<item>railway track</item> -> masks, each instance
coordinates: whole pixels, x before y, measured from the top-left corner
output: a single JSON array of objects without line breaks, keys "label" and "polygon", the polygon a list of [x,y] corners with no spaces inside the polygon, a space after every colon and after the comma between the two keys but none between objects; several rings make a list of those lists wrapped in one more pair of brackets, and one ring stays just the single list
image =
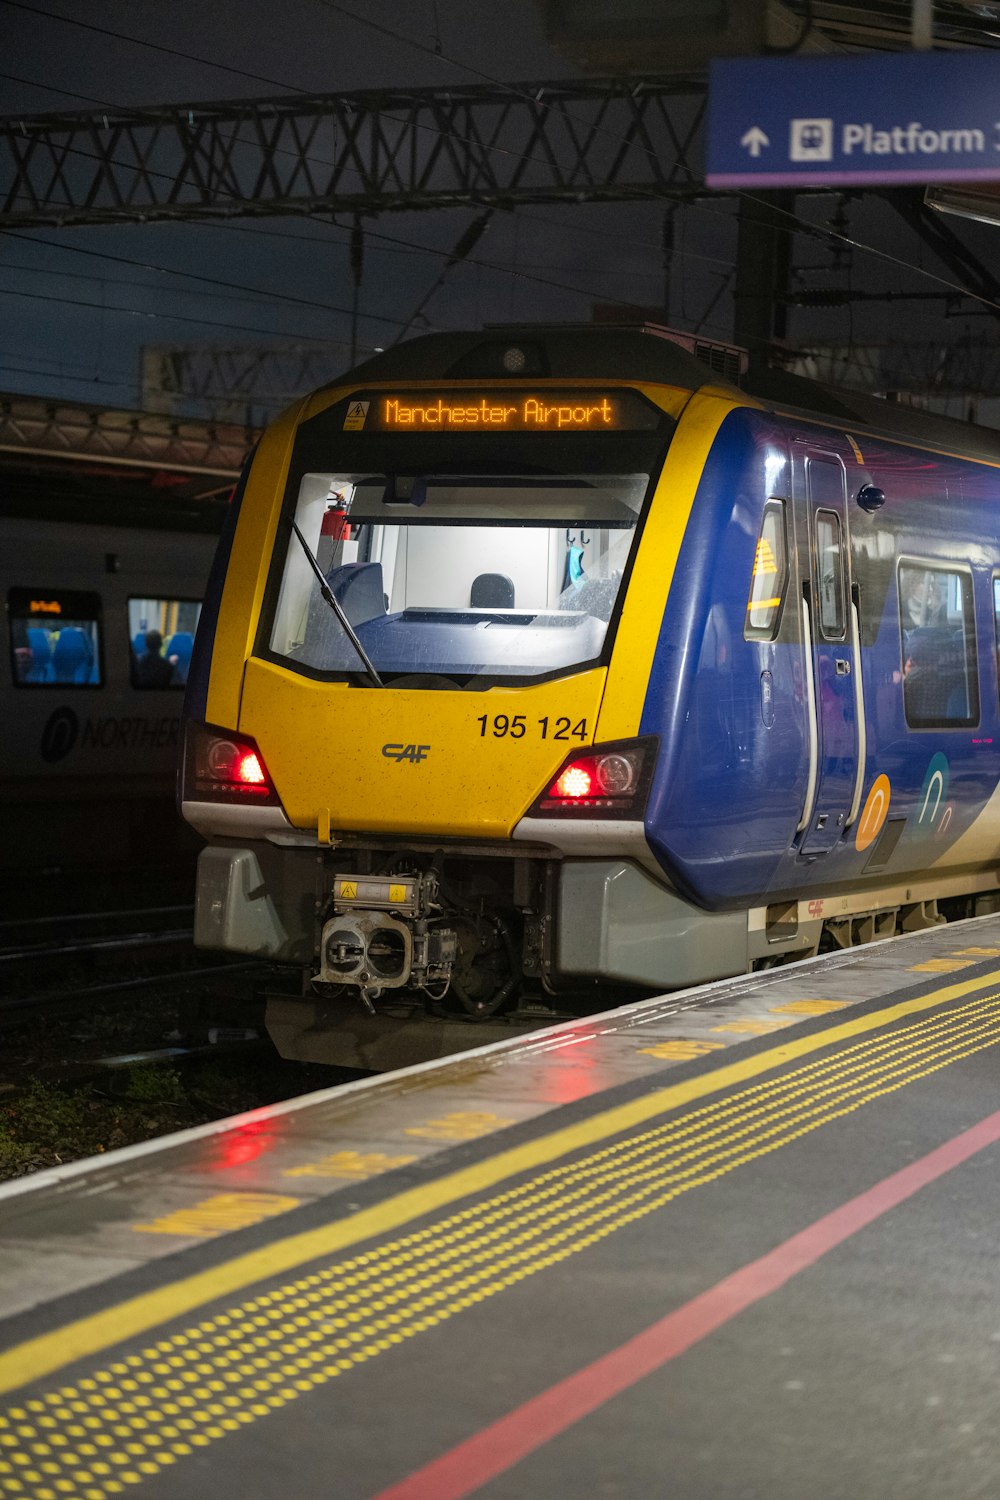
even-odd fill
[{"label": "railway track", "polygon": [[190,940],[192,930],[193,904],[186,904],[53,915],[0,921],[0,963],[12,962],[18,958],[55,952],[74,952],[99,951],[102,945],[127,943],[138,937],[146,939],[186,936]]},{"label": "railway track", "polygon": [[182,987],[199,981],[237,974],[255,973],[262,977],[267,971],[267,965],[254,961],[232,963],[220,962],[205,967],[187,967],[161,972],[149,973],[127,979],[95,984],[76,985],[59,990],[43,990],[35,992],[0,996],[0,1031],[44,1012],[59,1011],[63,1013],[85,1010],[93,1003],[111,1001],[166,986]]},{"label": "railway track", "polygon": [[[0,1181],[262,1105],[358,1076],[356,1072],[282,1062],[268,1039],[256,990],[275,981],[274,967],[254,960],[198,952],[193,944],[193,906],[182,899],[121,901],[102,892],[78,890],[61,914],[8,915],[0,923]],[[102,910],[86,910],[91,896]]]},{"label": "railway track", "polygon": [[[255,960],[231,960],[200,953],[194,948],[192,925],[171,925],[193,914],[189,905],[82,913],[0,924],[0,1033],[24,1032],[40,1069],[48,1075],[94,1062],[96,1048],[109,1064],[123,1043],[122,1057],[166,1053],[172,1048],[197,1049],[224,1034],[254,1034],[253,990],[269,967]],[[50,1050],[45,1030],[53,1027]]]}]

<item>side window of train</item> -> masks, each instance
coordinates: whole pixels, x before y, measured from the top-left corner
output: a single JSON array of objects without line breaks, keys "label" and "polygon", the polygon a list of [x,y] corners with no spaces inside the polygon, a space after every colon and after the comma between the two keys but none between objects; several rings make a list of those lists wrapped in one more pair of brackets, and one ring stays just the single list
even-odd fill
[{"label": "side window of train", "polygon": [[48,688],[97,687],[103,683],[102,656],[102,612],[100,595],[90,592],[39,588],[10,588],[7,599],[12,659],[12,675],[15,686],[27,688]]},{"label": "side window of train", "polygon": [[141,690],[159,688],[183,688],[187,681],[196,627],[202,606],[199,600],[129,598],[128,603],[128,623],[131,648],[130,676],[133,687]]},{"label": "side window of train", "polygon": [[821,633],[828,640],[842,640],[845,634],[846,620],[843,546],[841,520],[838,512],[823,509],[815,511],[816,560],[817,568],[817,616]]},{"label": "side window of train", "polygon": [[898,575],[904,705],[907,723],[914,729],[977,724],[979,717],[979,705],[971,572],[959,568],[908,561],[899,563]]},{"label": "side window of train", "polygon": [[785,511],[784,501],[771,499],[766,504],[761,528],[756,546],[744,634],[745,639],[771,640],[776,636],[787,585],[788,568]]}]

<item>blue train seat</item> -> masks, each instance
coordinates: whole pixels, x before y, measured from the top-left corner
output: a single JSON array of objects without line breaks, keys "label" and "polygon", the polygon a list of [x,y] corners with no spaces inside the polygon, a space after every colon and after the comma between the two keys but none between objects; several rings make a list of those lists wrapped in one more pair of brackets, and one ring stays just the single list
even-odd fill
[{"label": "blue train seat", "polygon": [[47,631],[39,627],[28,627],[27,638],[31,652],[32,662],[24,680],[33,683],[53,681],[52,650]]},{"label": "blue train seat", "polygon": [[53,680],[60,683],[82,684],[93,681],[96,668],[90,641],[83,630],[74,626],[66,626],[59,632],[52,658]]}]

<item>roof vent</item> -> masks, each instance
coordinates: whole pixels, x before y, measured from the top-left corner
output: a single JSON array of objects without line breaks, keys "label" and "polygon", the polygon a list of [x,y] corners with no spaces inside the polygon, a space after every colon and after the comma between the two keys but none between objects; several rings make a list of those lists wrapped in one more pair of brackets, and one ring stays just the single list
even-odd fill
[{"label": "roof vent", "polygon": [[593,323],[604,325],[613,324],[635,328],[645,333],[671,341],[691,354],[722,378],[739,385],[748,368],[748,350],[734,344],[709,339],[661,324],[649,313],[653,310],[617,304],[595,304],[592,309]]},{"label": "roof vent", "polygon": [[717,374],[735,384],[739,384],[748,367],[748,351],[739,346],[705,338],[661,325],[647,322],[643,326],[643,332],[668,339],[688,351]]}]

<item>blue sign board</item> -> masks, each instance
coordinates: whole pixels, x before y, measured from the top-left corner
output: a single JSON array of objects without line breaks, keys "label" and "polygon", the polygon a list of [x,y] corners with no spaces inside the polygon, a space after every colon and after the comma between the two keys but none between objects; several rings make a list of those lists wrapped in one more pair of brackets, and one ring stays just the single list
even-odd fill
[{"label": "blue sign board", "polygon": [[710,67],[706,184],[712,187],[933,183],[1000,180],[1000,51],[886,53],[861,57],[718,59]]}]

